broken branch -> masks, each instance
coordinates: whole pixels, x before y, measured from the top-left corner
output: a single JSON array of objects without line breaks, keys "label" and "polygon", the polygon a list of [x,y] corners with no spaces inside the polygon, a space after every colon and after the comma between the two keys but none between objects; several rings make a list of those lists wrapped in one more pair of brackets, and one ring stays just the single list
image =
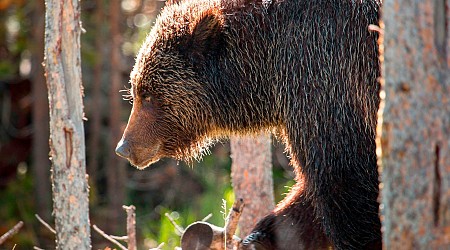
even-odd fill
[{"label": "broken branch", "polygon": [[155,248],[152,248],[148,250],[161,250],[165,243],[164,242],[160,244]]},{"label": "broken branch", "polygon": [[178,225],[175,221],[170,215],[169,213],[165,213],[165,215],[173,225],[174,226],[176,230],[178,235],[182,235],[184,233],[185,229]]},{"label": "broken branch", "polygon": [[127,214],[127,237],[128,241],[127,242],[128,250],[135,250],[137,249],[136,244],[136,236],[135,223],[136,225],[135,216],[135,206],[132,205],[128,206],[124,206],[126,205],[122,206],[125,210]]},{"label": "broken branch", "polygon": [[116,240],[124,241],[127,242],[128,240],[128,236],[121,236],[109,235],[110,237]]},{"label": "broken branch", "polygon": [[205,222],[211,218],[213,214],[211,213],[209,214],[200,221]]},{"label": "broken branch", "polygon": [[233,249],[233,237],[237,228],[239,219],[242,213],[243,207],[244,207],[244,203],[242,198],[238,198],[234,203],[231,210],[230,211],[226,220],[226,223],[224,228],[225,234],[226,249]]},{"label": "broken branch", "polygon": [[0,237],[0,245],[2,245],[7,239],[11,237],[18,232],[23,225],[24,224],[23,221],[19,221],[15,226]]},{"label": "broken branch", "polygon": [[36,213],[35,216],[41,224],[42,224],[49,230],[54,234],[56,234],[56,231],[48,224],[38,215]]},{"label": "broken branch", "polygon": [[96,231],[105,238],[117,246],[121,249],[123,250],[127,250],[127,248],[117,241],[108,235],[100,229],[95,225],[91,226],[93,227],[95,231]]}]

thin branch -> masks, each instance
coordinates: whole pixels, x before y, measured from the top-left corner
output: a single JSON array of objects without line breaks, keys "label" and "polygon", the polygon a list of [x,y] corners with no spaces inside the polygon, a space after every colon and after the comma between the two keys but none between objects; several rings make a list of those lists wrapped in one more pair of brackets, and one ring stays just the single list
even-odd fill
[{"label": "thin branch", "polygon": [[95,225],[91,226],[93,227],[95,231],[96,231],[105,238],[117,246],[121,249],[123,250],[127,250],[127,248],[117,241],[105,233]]},{"label": "thin branch", "polygon": [[155,248],[152,248],[148,250],[161,250],[165,243],[164,242],[160,244]]},{"label": "thin branch", "polygon": [[34,246],[33,249],[36,250],[46,250],[41,248],[40,248],[36,246]]},{"label": "thin branch", "polygon": [[181,235],[184,233],[185,229],[178,225],[175,221],[170,215],[169,213],[165,213],[165,215],[174,226],[178,234]]},{"label": "thin branch", "polygon": [[7,239],[11,237],[18,232],[23,225],[24,224],[23,221],[19,221],[15,226],[0,237],[0,245],[2,245]]},{"label": "thin branch", "polygon": [[211,218],[213,214],[211,213],[209,214],[200,221],[205,222]]},{"label": "thin branch", "polygon": [[56,234],[56,231],[48,224],[38,215],[36,213],[35,216],[41,223],[42,224],[49,230],[54,234]]},{"label": "thin branch", "polygon": [[127,242],[128,240],[128,236],[121,236],[109,235],[110,237],[116,240],[119,240]]}]

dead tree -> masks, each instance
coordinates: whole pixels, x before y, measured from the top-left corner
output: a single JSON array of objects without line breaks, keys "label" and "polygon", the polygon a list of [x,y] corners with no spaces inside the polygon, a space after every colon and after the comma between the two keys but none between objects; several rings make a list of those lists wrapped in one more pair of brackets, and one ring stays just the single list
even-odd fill
[{"label": "dead tree", "polygon": [[80,37],[81,29],[79,0],[68,1],[46,0],[45,33],[45,73],[47,81],[50,111],[50,152],[52,164],[53,213],[55,217],[55,225],[57,249],[90,249],[90,230],[88,208],[88,186],[86,178],[82,93],[80,46]]},{"label": "dead tree", "polygon": [[450,68],[450,38],[449,34],[450,0],[425,0],[421,1],[385,0],[383,4],[384,40],[381,44],[381,58],[383,69],[382,89],[381,94],[382,100],[379,113],[377,148],[381,177],[381,211],[383,227],[383,244],[385,249],[450,249]]},{"label": "dead tree", "polygon": [[273,181],[272,176],[271,145],[271,138],[269,134],[262,133],[255,137],[234,137],[231,139],[232,177],[233,187],[236,198],[241,198],[244,200],[246,209],[243,212],[239,221],[240,232],[241,236],[248,235],[256,223],[264,216],[273,210],[274,206]]}]

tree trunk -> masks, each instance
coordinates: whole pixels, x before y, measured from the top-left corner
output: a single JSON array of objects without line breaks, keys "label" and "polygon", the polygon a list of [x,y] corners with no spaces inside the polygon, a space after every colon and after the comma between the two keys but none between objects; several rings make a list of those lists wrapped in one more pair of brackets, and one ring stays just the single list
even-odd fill
[{"label": "tree trunk", "polygon": [[110,145],[107,170],[107,180],[108,186],[109,208],[111,219],[109,223],[111,232],[116,232],[118,228],[119,223],[121,223],[125,217],[122,209],[125,199],[125,185],[127,176],[125,162],[124,160],[115,154],[115,148],[122,135],[120,114],[121,114],[121,100],[119,91],[124,84],[123,83],[121,72],[121,57],[120,50],[121,46],[120,19],[120,15],[121,11],[120,6],[120,0],[110,1],[110,16],[109,21],[111,40],[111,56],[110,60],[111,64],[111,79],[109,100],[110,102],[109,124],[110,128]]},{"label": "tree trunk", "polygon": [[381,56],[383,69],[382,90],[381,94],[382,100],[379,113],[379,121],[377,147],[382,184],[381,197],[381,209],[383,228],[383,243],[385,249],[450,249],[450,74],[450,39],[449,35],[450,1],[440,0],[418,0],[414,1],[396,0],[387,0],[383,2],[384,42],[384,52]]},{"label": "tree trunk", "polygon": [[231,140],[231,149],[232,167],[231,176],[236,199],[243,198],[245,207],[239,221],[240,235],[245,236],[249,234],[258,221],[273,210],[274,206],[274,202],[271,154],[271,138],[269,134],[262,133],[254,138],[246,137],[233,137]]},{"label": "tree trunk", "polygon": [[49,190],[51,189],[50,182],[50,174],[49,147],[48,141],[49,135],[49,116],[47,90],[42,63],[44,60],[43,54],[44,48],[44,15],[45,11],[44,0],[39,0],[35,2],[33,17],[34,28],[32,35],[34,41],[31,48],[33,52],[32,67],[31,78],[32,76],[32,87],[33,103],[32,107],[33,117],[33,122],[32,167],[34,179],[35,194],[37,209],[37,213],[45,219],[49,219],[51,215],[51,199]]},{"label": "tree trunk", "polygon": [[88,186],[86,178],[83,116],[80,47],[80,9],[78,0],[66,1],[46,0],[45,51],[45,73],[47,82],[50,110],[50,152],[53,165],[52,172],[53,196],[57,249],[90,249],[90,230],[88,208]]}]

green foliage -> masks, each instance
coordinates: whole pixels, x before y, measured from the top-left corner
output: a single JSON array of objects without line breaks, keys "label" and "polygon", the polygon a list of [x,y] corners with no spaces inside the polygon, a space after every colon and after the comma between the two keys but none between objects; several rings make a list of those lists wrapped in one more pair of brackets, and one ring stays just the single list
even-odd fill
[{"label": "green foliage", "polygon": [[[185,228],[193,222],[201,220],[210,213],[212,213],[212,217],[207,221],[215,225],[222,226],[225,224],[225,219],[221,216],[222,202],[216,202],[216,200],[221,198],[220,195],[210,193],[209,195],[203,196],[200,199],[198,206],[201,208],[208,207],[211,209],[208,213],[200,212],[203,216],[198,217],[199,213],[193,208],[186,207],[178,212],[164,208],[159,211],[161,215],[157,234],[153,234],[146,230],[143,231],[148,233],[143,236],[149,239],[155,244],[155,242],[160,243],[165,242],[164,249],[173,249],[177,246],[180,246],[180,236],[174,226],[165,214],[170,214],[177,224],[183,228]],[[234,194],[231,188],[225,188],[226,190],[222,199],[225,203],[228,211],[234,201]]]},{"label": "green foliage", "polygon": [[[144,218],[145,222],[138,219],[138,229],[141,230],[146,243],[144,247],[154,247],[163,242],[165,243],[163,249],[174,249],[175,246],[180,246],[180,237],[172,224],[165,215],[165,213],[171,214],[177,224],[184,228],[196,221],[203,220],[209,213],[213,216],[207,221],[218,226],[224,226],[225,221],[221,213],[222,208],[222,200],[226,200],[227,208],[231,207],[234,200],[234,195],[230,181],[230,166],[231,162],[228,157],[222,158],[220,156],[208,155],[201,161],[195,164],[195,166],[188,170],[193,172],[200,182],[203,187],[204,192],[197,196],[193,196],[190,203],[183,204],[181,207],[161,207],[157,208],[159,216],[157,220],[152,220],[151,216],[139,215],[140,210],[143,214],[155,208],[137,207],[138,218]],[[180,168],[185,168],[185,165],[181,165]]]}]

